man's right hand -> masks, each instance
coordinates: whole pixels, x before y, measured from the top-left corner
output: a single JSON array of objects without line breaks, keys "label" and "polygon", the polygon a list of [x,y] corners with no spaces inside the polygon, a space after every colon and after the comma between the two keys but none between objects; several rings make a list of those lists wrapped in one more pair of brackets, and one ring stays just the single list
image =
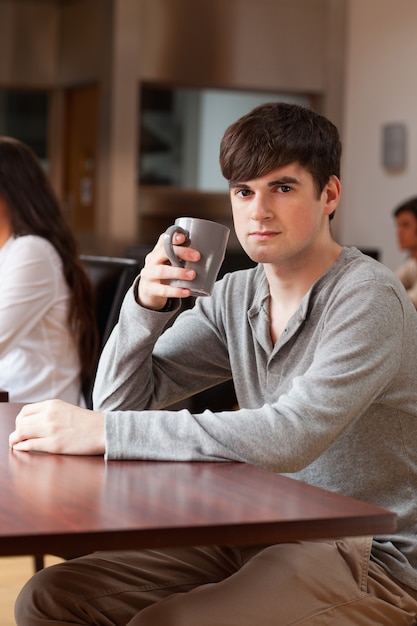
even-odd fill
[{"label": "man's right hand", "polygon": [[[167,282],[174,279],[180,280],[191,281],[195,278],[196,274],[195,270],[172,266],[169,261],[165,251],[163,242],[164,234],[162,234],[153,250],[145,257],[145,264],[141,272],[138,290],[138,303],[147,308],[153,310],[162,310],[170,298],[185,298],[189,297],[191,293],[190,289],[172,286]],[[185,237],[182,233],[175,233],[174,237],[175,251],[176,255],[181,259],[185,261],[197,262],[200,258],[200,253],[195,249],[180,245],[184,243]]]}]

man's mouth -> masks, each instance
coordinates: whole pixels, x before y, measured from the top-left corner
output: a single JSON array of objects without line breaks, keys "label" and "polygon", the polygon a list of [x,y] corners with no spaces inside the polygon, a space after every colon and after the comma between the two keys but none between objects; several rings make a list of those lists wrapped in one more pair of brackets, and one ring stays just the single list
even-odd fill
[{"label": "man's mouth", "polygon": [[275,237],[280,233],[277,231],[253,231],[249,233],[249,236],[254,239],[261,241],[265,240],[265,241]]}]

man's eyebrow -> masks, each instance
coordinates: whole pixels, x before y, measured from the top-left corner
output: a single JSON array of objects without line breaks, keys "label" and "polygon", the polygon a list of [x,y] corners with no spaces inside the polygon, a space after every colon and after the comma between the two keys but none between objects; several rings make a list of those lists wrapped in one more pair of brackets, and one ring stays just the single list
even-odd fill
[{"label": "man's eyebrow", "polygon": [[244,188],[249,189],[250,187],[249,185],[245,183],[241,183],[237,181],[229,181],[229,188]]},{"label": "man's eyebrow", "polygon": [[[282,185],[286,185],[291,184],[298,185],[301,183],[298,179],[291,176],[283,176],[278,179],[268,182],[268,186],[271,187]],[[237,181],[229,181],[229,188],[237,188],[250,189],[250,185],[246,183]]]},{"label": "man's eyebrow", "polygon": [[273,186],[282,185],[293,184],[297,185],[301,182],[296,178],[289,176],[282,176],[282,177],[276,180],[268,182],[268,186]]}]

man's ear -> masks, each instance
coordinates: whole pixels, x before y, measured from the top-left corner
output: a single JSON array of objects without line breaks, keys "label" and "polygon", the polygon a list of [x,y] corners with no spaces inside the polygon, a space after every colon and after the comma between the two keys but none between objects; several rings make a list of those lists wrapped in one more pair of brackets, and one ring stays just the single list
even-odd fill
[{"label": "man's ear", "polygon": [[335,211],[339,203],[341,195],[341,183],[338,177],[333,174],[329,179],[323,190],[325,204],[324,207],[324,214],[329,215]]}]

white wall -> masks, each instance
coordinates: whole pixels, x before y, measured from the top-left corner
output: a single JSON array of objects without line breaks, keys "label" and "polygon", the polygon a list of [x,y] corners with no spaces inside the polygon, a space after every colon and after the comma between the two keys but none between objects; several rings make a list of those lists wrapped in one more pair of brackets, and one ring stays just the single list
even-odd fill
[{"label": "white wall", "polygon": [[[417,195],[417,4],[416,0],[350,0],[348,15],[348,30],[346,64],[345,115],[343,127],[344,154],[342,171],[343,201],[338,219],[338,237],[343,243],[382,249],[382,262],[394,270],[405,256],[398,250],[392,216],[392,208],[411,195]],[[407,129],[407,164],[402,172],[388,172],[383,168],[381,159],[382,125],[392,122],[404,122]]]},{"label": "white wall", "polygon": [[207,90],[201,97],[200,133],[199,152],[197,159],[198,166],[197,179],[197,188],[206,191],[227,191],[227,184],[222,175],[218,161],[219,147],[224,132],[229,125],[258,105],[270,101],[287,101],[306,106],[310,103],[307,96],[291,96],[272,94],[268,92],[248,94],[243,95],[239,92],[212,90]]}]

